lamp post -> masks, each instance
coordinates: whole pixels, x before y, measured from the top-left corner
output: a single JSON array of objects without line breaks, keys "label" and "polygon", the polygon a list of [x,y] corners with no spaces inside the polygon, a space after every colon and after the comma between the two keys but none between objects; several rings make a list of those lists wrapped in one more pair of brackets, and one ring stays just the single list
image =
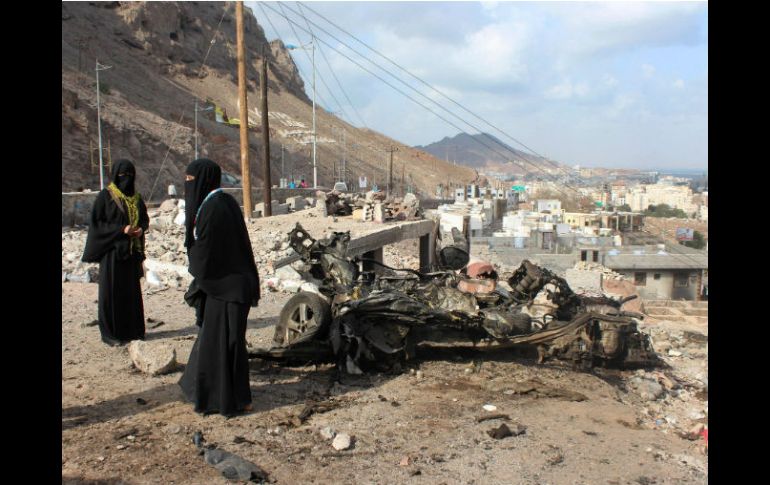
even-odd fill
[{"label": "lamp post", "polygon": [[311,42],[303,46],[297,46],[287,43],[286,48],[290,50],[301,49],[305,50],[310,46],[312,54],[312,65],[313,75],[312,84],[313,90],[312,107],[313,156],[313,184],[314,188],[318,188],[317,181],[317,172],[316,149],[316,104],[315,97],[316,99],[315,64],[315,48],[314,37],[313,35]]},{"label": "lamp post", "polygon": [[195,159],[198,160],[198,143],[197,122],[197,112],[205,112],[213,110],[213,107],[209,107],[201,109],[198,108],[198,101],[196,98],[195,103],[194,113],[195,122],[194,126],[195,126],[194,130],[195,148]]},{"label": "lamp post", "polygon": [[100,65],[97,58],[95,67],[96,77],[97,110],[98,126],[99,159],[100,183],[100,190],[104,188],[104,179],[103,162],[102,145],[101,128],[100,105],[100,92],[99,71],[109,69],[113,66]]}]

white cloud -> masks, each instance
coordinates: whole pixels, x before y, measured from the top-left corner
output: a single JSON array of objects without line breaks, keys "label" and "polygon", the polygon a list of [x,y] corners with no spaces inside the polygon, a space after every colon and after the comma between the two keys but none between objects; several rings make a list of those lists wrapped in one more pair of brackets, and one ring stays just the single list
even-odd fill
[{"label": "white cloud", "polygon": [[649,79],[653,77],[656,71],[655,67],[649,64],[643,64],[641,67],[645,79]]},{"label": "white cloud", "polygon": [[677,88],[678,89],[683,89],[685,84],[683,80],[682,79],[678,79],[673,83],[673,87]]},{"label": "white cloud", "polygon": [[605,86],[612,88],[618,85],[618,80],[614,77],[608,74],[605,74],[603,78],[603,82]]},{"label": "white cloud", "polygon": [[546,99],[569,99],[573,97],[584,97],[588,94],[589,90],[588,84],[584,82],[575,84],[574,85],[569,78],[561,83],[551,87],[545,91],[544,95]]},{"label": "white cloud", "polygon": [[572,53],[581,56],[611,53],[615,53],[624,49],[648,46],[679,45],[692,45],[706,41],[701,31],[701,15],[707,8],[706,2],[611,2],[607,3],[591,3],[589,7],[584,3],[547,4],[543,7],[549,10],[564,21],[564,34],[567,38],[566,49]]}]

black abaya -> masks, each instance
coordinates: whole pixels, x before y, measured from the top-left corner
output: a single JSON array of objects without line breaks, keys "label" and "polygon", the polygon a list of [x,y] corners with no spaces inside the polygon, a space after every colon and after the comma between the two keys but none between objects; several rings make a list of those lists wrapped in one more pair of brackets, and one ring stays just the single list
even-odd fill
[{"label": "black abaya", "polygon": [[179,383],[187,399],[194,403],[195,411],[207,414],[217,412],[224,415],[233,415],[252,402],[248,376],[249,372],[247,351],[245,343],[245,334],[249,305],[220,300],[213,297],[206,297],[203,321],[183,375]]},{"label": "black abaya", "polygon": [[[129,236],[122,231],[130,223],[125,204],[118,205],[107,189],[103,189],[97,196],[92,210],[86,244],[82,260],[86,262],[99,262],[98,322],[102,340],[106,343],[113,345],[144,338],[145,328],[140,279],[143,275],[142,264],[144,257],[143,252],[131,249]],[[113,180],[119,179],[116,184],[127,192],[133,195],[133,180],[128,184],[122,177],[118,177],[118,172],[134,170],[130,162],[120,161],[113,166]],[[139,226],[143,231],[141,238],[143,248],[144,234],[150,223],[144,202],[140,199],[138,204],[139,214]]]},{"label": "black abaya", "polygon": [[196,177],[185,184],[187,237],[185,242],[190,262],[189,271],[196,278],[190,290],[197,288],[197,295],[188,301],[195,302],[201,327],[183,375],[179,383],[186,397],[193,402],[197,412],[230,415],[238,413],[251,403],[248,363],[245,335],[249,307],[256,305],[259,298],[259,279],[248,234],[240,208],[233,197],[222,192],[210,193],[220,185],[221,169],[211,160],[196,160],[187,168],[187,173]]}]

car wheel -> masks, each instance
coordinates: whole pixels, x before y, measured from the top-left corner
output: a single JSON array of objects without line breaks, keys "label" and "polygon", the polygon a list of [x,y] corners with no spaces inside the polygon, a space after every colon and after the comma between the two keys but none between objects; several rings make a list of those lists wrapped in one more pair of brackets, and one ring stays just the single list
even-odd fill
[{"label": "car wheel", "polygon": [[273,340],[276,346],[287,346],[302,340],[312,339],[321,331],[327,329],[332,319],[330,305],[325,299],[316,293],[308,292],[300,292],[290,298],[281,311],[279,317],[279,321],[276,327]]}]

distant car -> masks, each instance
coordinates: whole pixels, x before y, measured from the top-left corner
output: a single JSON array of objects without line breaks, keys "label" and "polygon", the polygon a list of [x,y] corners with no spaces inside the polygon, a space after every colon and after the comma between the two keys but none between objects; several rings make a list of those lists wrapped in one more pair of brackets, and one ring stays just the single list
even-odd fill
[{"label": "distant car", "polygon": [[226,188],[231,187],[241,187],[241,183],[240,179],[231,174],[226,172],[222,172],[221,181],[221,186]]},{"label": "distant car", "polygon": [[333,190],[340,192],[347,192],[348,190],[347,186],[345,182],[336,182],[334,185]]}]

